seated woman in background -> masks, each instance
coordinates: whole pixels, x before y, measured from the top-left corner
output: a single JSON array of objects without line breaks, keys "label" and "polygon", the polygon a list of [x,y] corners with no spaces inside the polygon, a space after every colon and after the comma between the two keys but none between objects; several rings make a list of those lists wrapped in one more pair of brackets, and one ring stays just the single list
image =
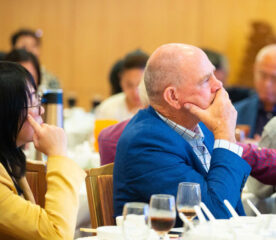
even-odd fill
[{"label": "seated woman in background", "polygon": [[39,86],[41,82],[41,78],[40,65],[39,61],[36,56],[29,52],[24,49],[16,49],[6,54],[6,55],[4,60],[18,63],[25,68],[30,72],[34,80],[37,87],[39,87]]},{"label": "seated woman in background", "polygon": [[[78,194],[81,184],[86,174],[79,168],[75,162],[67,158],[66,137],[63,129],[42,123],[41,115],[44,111],[40,104],[40,100],[36,91],[36,86],[30,73],[17,63],[0,61],[0,171],[0,239],[49,239],[53,240],[58,239],[73,239],[78,207]],[[33,141],[36,148],[48,156],[46,182],[47,180],[47,191],[45,199],[45,208],[42,208],[34,203],[32,194],[29,191],[29,187],[25,179],[26,159],[20,147],[30,141]]]},{"label": "seated woman in background", "polygon": [[130,118],[136,114],[138,110],[142,108],[142,107],[138,93],[138,87],[141,80],[147,62],[148,56],[147,54],[140,50],[137,50],[128,54],[127,54],[123,61],[122,65],[122,69],[120,73],[120,85],[123,91],[124,92],[113,95],[102,102],[95,110],[95,119],[110,119],[119,121],[123,121]]}]

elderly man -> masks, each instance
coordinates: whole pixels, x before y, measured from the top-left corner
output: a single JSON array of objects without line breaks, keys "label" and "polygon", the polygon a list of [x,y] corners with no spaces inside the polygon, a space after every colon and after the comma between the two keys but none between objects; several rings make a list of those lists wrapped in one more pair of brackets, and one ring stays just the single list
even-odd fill
[{"label": "elderly man", "polygon": [[276,116],[276,44],[266,46],[260,50],[256,57],[255,63],[254,74],[255,90],[256,88],[257,95],[252,96],[237,103],[235,106],[238,112],[237,124],[245,124],[249,125],[251,129],[250,132],[249,137],[253,138],[255,136],[261,135],[261,134],[266,123],[274,116]]},{"label": "elderly man", "polygon": [[241,158],[242,148],[235,144],[235,138],[234,133],[236,121],[236,112],[230,101],[226,92],[222,87],[222,83],[214,77],[214,67],[202,50],[193,46],[181,44],[168,44],[160,47],[151,56],[147,64],[144,77],[147,91],[151,106],[145,110],[141,110],[132,118],[119,139],[114,168],[114,205],[115,215],[121,215],[124,203],[134,201],[148,202],[152,194],[162,193],[176,196],[178,184],[182,182],[197,182],[201,185],[202,200],[217,218],[229,218],[230,214],[223,204],[223,200],[227,199],[241,216],[245,214],[241,203],[240,194],[251,169],[249,165]]}]

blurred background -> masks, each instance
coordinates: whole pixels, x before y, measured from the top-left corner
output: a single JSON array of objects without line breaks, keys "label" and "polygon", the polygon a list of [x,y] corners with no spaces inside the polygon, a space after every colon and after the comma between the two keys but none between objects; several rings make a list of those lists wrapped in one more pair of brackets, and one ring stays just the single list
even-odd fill
[{"label": "blurred background", "polygon": [[7,52],[11,50],[10,37],[17,29],[25,28],[36,30],[40,29],[42,34],[40,62],[59,78],[65,97],[73,93],[78,100],[78,105],[88,110],[91,108],[91,100],[98,97],[105,98],[109,96],[111,91],[108,79],[108,74],[114,62],[121,58],[127,53],[135,49],[139,48],[151,54],[159,45],[170,42],[179,42],[191,44],[214,50],[226,55],[229,61],[230,67],[228,85],[238,85],[252,87],[252,65],[256,52],[263,46],[271,42],[275,42],[274,30],[276,26],[275,15],[276,4],[275,0],[139,0],[0,0],[0,26],[1,31],[0,44],[0,51]]}]

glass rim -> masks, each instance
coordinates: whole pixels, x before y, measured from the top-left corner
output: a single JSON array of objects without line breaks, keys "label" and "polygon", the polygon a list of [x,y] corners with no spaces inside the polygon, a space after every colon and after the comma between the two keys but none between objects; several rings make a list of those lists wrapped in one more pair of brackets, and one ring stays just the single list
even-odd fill
[{"label": "glass rim", "polygon": [[124,204],[124,207],[131,207],[142,208],[147,207],[150,205],[148,203],[142,202],[128,202]]},{"label": "glass rim", "polygon": [[153,194],[152,193],[151,198],[156,197],[158,197],[166,199],[170,198],[174,198],[174,195],[166,194]]},{"label": "glass rim", "polygon": [[180,182],[178,186],[182,185],[191,186],[198,186],[196,185],[200,186],[200,184],[199,183],[191,182]]}]

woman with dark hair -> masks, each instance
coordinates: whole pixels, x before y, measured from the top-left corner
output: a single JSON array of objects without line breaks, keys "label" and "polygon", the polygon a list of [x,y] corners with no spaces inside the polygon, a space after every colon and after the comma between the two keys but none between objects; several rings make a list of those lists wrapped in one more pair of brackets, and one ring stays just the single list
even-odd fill
[{"label": "woman with dark hair", "polygon": [[32,53],[27,51],[24,49],[16,49],[6,54],[5,59],[5,60],[18,63],[28,70],[30,72],[34,79],[37,87],[39,86],[41,82],[41,78],[40,65],[38,58],[33,54]]},{"label": "woman with dark hair", "polygon": [[[45,124],[43,125],[41,115],[45,112],[40,102],[32,76],[20,64],[4,61],[0,62],[0,171],[0,239],[69,239],[73,239],[77,213],[78,203],[78,193],[85,174],[77,165],[74,161],[66,157],[67,153],[66,146],[66,137],[63,129]],[[42,208],[34,203],[34,199],[25,178],[26,158],[20,147],[33,140],[36,149],[42,152],[48,156],[46,182],[47,180],[47,191],[45,199],[45,208]]]}]

